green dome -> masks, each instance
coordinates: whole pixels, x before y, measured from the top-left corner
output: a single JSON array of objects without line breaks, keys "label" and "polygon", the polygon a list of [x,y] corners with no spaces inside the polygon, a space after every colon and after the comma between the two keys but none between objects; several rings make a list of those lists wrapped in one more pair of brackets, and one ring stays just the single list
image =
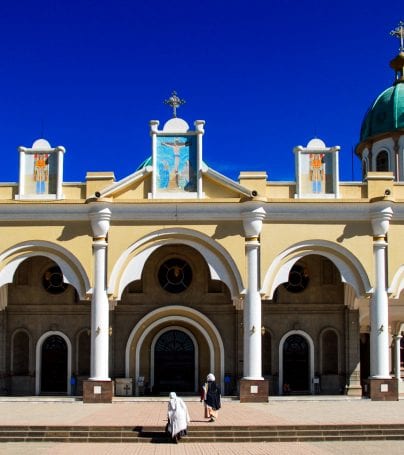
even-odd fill
[{"label": "green dome", "polygon": [[141,163],[136,170],[137,171],[138,171],[145,168],[145,167],[153,165],[152,164],[152,157],[150,156]]},{"label": "green dome", "polygon": [[373,136],[398,130],[404,129],[404,83],[398,83],[382,92],[371,105],[366,114],[362,123],[360,137],[361,142]]}]

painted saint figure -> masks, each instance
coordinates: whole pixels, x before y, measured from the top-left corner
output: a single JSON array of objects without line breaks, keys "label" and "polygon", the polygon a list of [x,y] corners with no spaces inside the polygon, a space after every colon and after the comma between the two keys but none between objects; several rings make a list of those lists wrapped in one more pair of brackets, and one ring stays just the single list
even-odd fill
[{"label": "painted saint figure", "polygon": [[325,177],[325,172],[324,153],[316,153],[314,154],[310,154],[310,178],[312,182],[312,189],[313,193],[322,193],[322,182]]},{"label": "painted saint figure", "polygon": [[46,191],[46,184],[48,180],[49,174],[49,163],[48,159],[50,154],[45,154],[34,154],[34,180],[36,183],[36,194],[44,194]]}]

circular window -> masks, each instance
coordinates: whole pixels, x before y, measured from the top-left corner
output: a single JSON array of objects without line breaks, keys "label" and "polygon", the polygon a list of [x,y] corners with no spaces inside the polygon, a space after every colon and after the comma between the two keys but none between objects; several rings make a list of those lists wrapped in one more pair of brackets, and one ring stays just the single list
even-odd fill
[{"label": "circular window", "polygon": [[307,288],[309,282],[309,278],[307,269],[300,265],[294,265],[291,270],[289,274],[288,282],[283,285],[287,290],[291,292],[296,293],[300,292]]},{"label": "circular window", "polygon": [[168,260],[162,264],[159,270],[158,275],[158,279],[160,284],[162,288],[169,292],[174,293],[180,293],[188,288],[192,280],[192,272],[191,268],[188,263],[183,260],[177,258],[173,258]]},{"label": "circular window", "polygon": [[59,294],[65,291],[67,284],[63,280],[63,274],[58,266],[55,266],[48,269],[44,274],[42,280],[42,284],[46,291],[52,294]]}]

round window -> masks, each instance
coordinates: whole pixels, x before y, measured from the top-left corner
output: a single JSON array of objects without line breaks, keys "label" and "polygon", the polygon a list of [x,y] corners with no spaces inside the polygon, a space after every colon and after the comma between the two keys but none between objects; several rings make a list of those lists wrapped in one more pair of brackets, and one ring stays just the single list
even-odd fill
[{"label": "round window", "polygon": [[42,284],[46,291],[52,294],[59,294],[65,291],[67,284],[63,280],[63,274],[58,266],[55,266],[48,269],[44,274],[42,280]]},{"label": "round window", "polygon": [[172,258],[164,262],[161,266],[158,273],[158,279],[160,284],[162,288],[171,293],[178,293],[182,292],[188,288],[192,280],[192,272],[191,268],[188,263],[181,259],[176,258]]},{"label": "round window", "polygon": [[287,290],[291,292],[296,293],[300,292],[307,288],[309,282],[309,278],[307,269],[300,265],[294,265],[291,270],[289,274],[288,282],[283,285]]}]

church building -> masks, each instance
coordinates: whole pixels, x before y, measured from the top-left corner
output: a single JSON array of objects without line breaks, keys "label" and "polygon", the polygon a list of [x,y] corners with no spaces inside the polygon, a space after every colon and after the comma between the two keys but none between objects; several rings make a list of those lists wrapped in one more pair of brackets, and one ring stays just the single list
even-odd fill
[{"label": "church building", "polygon": [[404,389],[401,377],[404,373],[404,129],[404,27],[402,23],[393,33],[401,40],[400,53],[389,63],[395,73],[394,84],[377,96],[364,117],[355,153],[362,164],[362,182],[341,182],[339,178],[339,146],[327,144],[317,138],[294,148],[295,182],[269,182],[265,171],[240,172],[237,182],[211,168],[203,159],[205,121],[197,120],[191,125],[176,115],[182,101],[174,91],[168,101],[174,116],[162,125],[156,119],[150,122],[150,157],[131,174],[116,182],[113,172],[88,172],[82,184],[63,181],[63,162],[70,156],[63,146],[54,146],[44,139],[35,140],[31,147],[19,147],[19,183],[0,183],[0,394],[5,395],[82,395],[85,402],[110,402],[114,396],[164,395],[173,390],[183,395],[197,395],[208,373],[214,373],[224,395],[240,396],[241,401],[268,401],[268,395],[321,394],[368,396],[374,400],[397,400]]}]

